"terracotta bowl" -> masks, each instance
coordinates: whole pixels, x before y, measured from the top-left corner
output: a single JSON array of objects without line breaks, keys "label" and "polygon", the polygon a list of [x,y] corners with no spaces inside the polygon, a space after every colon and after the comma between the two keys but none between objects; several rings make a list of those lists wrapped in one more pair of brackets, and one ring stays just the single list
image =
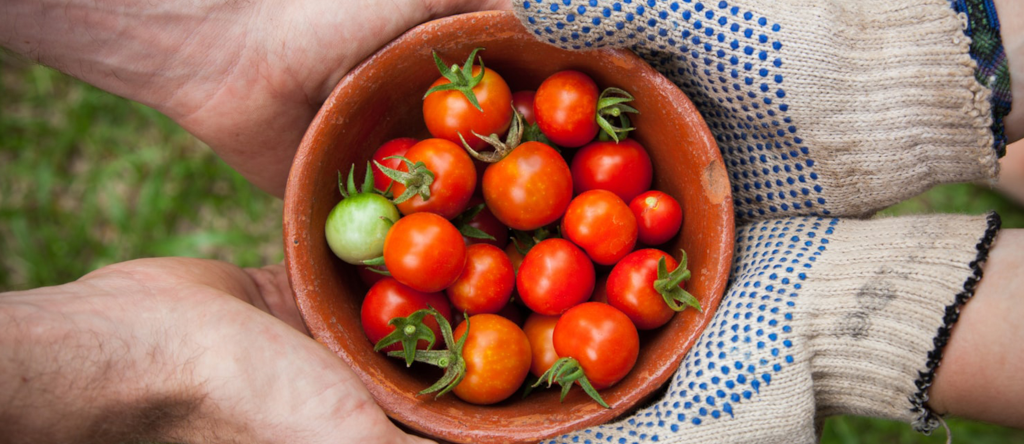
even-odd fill
[{"label": "terracotta bowl", "polygon": [[[352,367],[387,414],[413,432],[453,442],[532,442],[611,420],[630,411],[666,383],[711,318],[723,294],[730,269],[734,234],[733,209],[727,175],[716,142],[696,109],[680,90],[629,51],[597,50],[571,53],[540,42],[525,30],[512,13],[491,12],[456,16],[427,23],[410,30],[369,58],[340,81],[306,133],[292,167],[285,200],[284,238],[288,273],[301,314],[313,336]],[[686,310],[661,329],[643,334],[639,361],[626,379],[601,393],[612,408],[604,409],[576,388],[560,403],[557,389],[535,391],[526,401],[517,396],[493,406],[470,405],[450,394],[440,398],[415,395],[440,376],[431,369],[422,373],[373,351],[360,326],[360,305],[366,290],[353,267],[335,258],[325,241],[324,228],[328,213],[340,198],[337,187],[338,170],[347,172],[352,163],[362,167],[380,144],[394,137],[428,137],[422,120],[421,97],[438,75],[430,52],[435,49],[447,63],[461,63],[475,47],[487,48],[480,53],[487,67],[497,70],[514,90],[535,88],[549,74],[569,68],[589,73],[601,87],[621,86],[636,96],[635,138],[648,149],[654,163],[654,187],[673,195],[684,204],[684,229],[666,251],[686,250],[693,275],[686,288],[700,299],[705,311]]]}]

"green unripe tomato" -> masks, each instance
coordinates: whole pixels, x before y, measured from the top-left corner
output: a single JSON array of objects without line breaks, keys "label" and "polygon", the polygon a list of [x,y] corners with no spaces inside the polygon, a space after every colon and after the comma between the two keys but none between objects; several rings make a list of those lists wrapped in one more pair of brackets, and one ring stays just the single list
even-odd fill
[{"label": "green unripe tomato", "polygon": [[325,230],[327,241],[332,251],[340,258],[350,264],[362,265],[362,261],[382,256],[385,238],[393,222],[399,220],[400,214],[395,205],[382,195],[370,193],[360,193],[351,195],[337,204],[328,215]]}]

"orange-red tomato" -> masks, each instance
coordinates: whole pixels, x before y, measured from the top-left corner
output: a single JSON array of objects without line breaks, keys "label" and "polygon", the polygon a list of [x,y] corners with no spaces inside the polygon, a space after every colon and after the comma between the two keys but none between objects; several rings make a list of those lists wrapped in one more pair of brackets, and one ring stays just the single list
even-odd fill
[{"label": "orange-red tomato", "polygon": [[[472,159],[461,146],[443,139],[434,138],[421,141],[410,147],[405,156],[410,161],[414,163],[421,161],[435,176],[430,188],[430,198],[425,200],[419,194],[397,205],[398,210],[406,215],[418,212],[429,212],[438,214],[447,219],[453,219],[465,210],[474,192],[477,182],[476,170]],[[395,196],[401,196],[406,190],[406,186],[395,181],[392,189]],[[397,169],[401,171],[408,171],[408,166],[403,162]]]},{"label": "orange-red tomato", "polygon": [[[659,259],[665,258],[667,271],[675,270],[678,266],[678,261],[663,251],[648,248],[632,252],[617,263],[608,276],[607,285],[607,295],[608,303],[626,314],[638,329],[645,330],[657,328],[667,323],[675,313],[668,305],[663,296],[653,287],[656,279]],[[685,285],[681,281],[680,288]]]},{"label": "orange-red tomato", "polygon": [[578,361],[590,383],[598,390],[612,386],[626,376],[634,366],[639,353],[639,335],[636,328],[627,316],[617,309],[607,304],[596,302],[586,302],[572,308],[561,316],[555,327],[553,334],[554,347],[559,356],[573,358]]},{"label": "orange-red tomato", "polygon": [[[437,292],[421,292],[407,286],[390,277],[384,277],[370,288],[363,301],[361,308],[361,324],[371,344],[375,344],[396,329],[388,323],[393,319],[399,317],[407,317],[415,311],[432,307],[450,322],[453,320],[450,305],[444,294]],[[435,333],[434,349],[443,349],[444,345],[439,325],[433,316],[425,316],[422,322]],[[402,343],[396,343],[382,349],[383,352],[402,350]],[[426,349],[428,342],[422,339],[417,342],[417,349]]]},{"label": "orange-red tomato", "polygon": [[651,188],[653,172],[652,162],[646,150],[635,139],[626,139],[618,142],[610,141],[597,141],[580,148],[573,157],[570,168],[572,172],[574,192],[579,193],[594,189],[602,189],[610,191],[619,196],[624,202],[629,203],[634,197]]},{"label": "orange-red tomato", "polygon": [[595,272],[593,263],[582,250],[571,242],[560,238],[549,238],[538,243],[529,250],[519,268],[517,278],[517,290],[524,304],[535,312],[547,315],[558,315],[589,298],[592,294],[595,282]]},{"label": "orange-red tomato", "polygon": [[530,370],[533,375],[539,377],[545,373],[559,358],[558,354],[555,351],[553,343],[553,332],[559,316],[548,316],[535,313],[531,313],[523,325],[523,330],[530,342],[532,353],[532,361]]},{"label": "orange-red tomato", "polygon": [[579,147],[593,140],[599,129],[596,119],[599,90],[595,82],[587,75],[578,71],[567,70],[558,72],[545,79],[537,89],[534,100],[534,107],[536,122],[543,133],[555,144],[565,147]]},{"label": "orange-red tomato", "polygon": [[528,231],[536,229],[556,221],[564,212],[572,197],[572,178],[568,165],[559,153],[549,146],[539,142],[526,142],[513,149],[506,157],[488,167],[484,174],[482,188],[485,201],[491,212],[501,221],[512,229]]},{"label": "orange-red tomato", "polygon": [[[475,108],[462,92],[454,90],[432,92],[424,98],[423,105],[424,120],[431,135],[451,141],[461,146],[460,133],[472,148],[477,150],[485,146],[486,142],[475,136],[473,132],[486,136],[504,133],[510,125],[512,116],[512,93],[504,79],[494,70],[485,67],[483,79],[472,90],[477,99],[482,111]],[[430,87],[451,83],[448,79],[440,76]],[[481,68],[477,64],[472,70],[474,77],[478,75]]]},{"label": "orange-red tomato", "polygon": [[[396,169],[403,163],[399,158],[387,158],[394,156],[404,156],[412,146],[416,144],[418,139],[405,137],[390,140],[381,145],[373,154],[372,159],[389,168]],[[374,185],[376,189],[383,191],[392,183],[392,179],[390,178],[373,163],[372,168],[374,179]]]},{"label": "orange-red tomato", "polygon": [[[462,355],[466,362],[466,372],[464,378],[453,390],[456,396],[470,403],[484,405],[497,403],[516,393],[524,381],[530,369],[531,351],[529,340],[523,330],[511,321],[496,314],[480,314],[469,318],[469,333],[463,348]],[[467,322],[462,322],[453,333],[455,339],[461,338],[467,329]]]},{"label": "orange-red tomato", "polygon": [[612,265],[632,251],[636,242],[638,229],[635,216],[625,202],[611,191],[597,189],[585,192],[574,198],[568,207],[562,221],[562,231],[564,236],[585,250],[590,258],[596,263],[604,265]]},{"label": "orange-red tomato", "polygon": [[436,214],[422,212],[411,214],[401,218],[392,226],[385,240],[383,255],[386,267],[393,277],[404,284],[423,292],[435,292],[443,290],[456,281],[464,269],[466,254],[466,247],[461,234],[448,220]]},{"label": "orange-red tomato", "polygon": [[508,303],[515,286],[515,276],[511,262],[503,250],[488,244],[473,244],[466,248],[466,256],[465,267],[459,278],[445,290],[455,310],[472,315],[486,313],[499,313]]},{"label": "orange-red tomato", "polygon": [[683,220],[682,208],[679,202],[671,196],[658,190],[650,190],[637,196],[630,202],[629,207],[637,219],[638,225],[638,240],[642,243],[648,245],[657,245],[667,242],[680,231]]}]

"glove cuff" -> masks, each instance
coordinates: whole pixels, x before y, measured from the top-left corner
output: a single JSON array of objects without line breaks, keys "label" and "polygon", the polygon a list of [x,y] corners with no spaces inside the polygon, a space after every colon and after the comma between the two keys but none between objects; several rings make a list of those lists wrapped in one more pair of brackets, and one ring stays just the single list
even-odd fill
[{"label": "glove cuff", "polygon": [[850,414],[881,417],[912,423],[916,430],[928,433],[939,425],[938,417],[927,407],[928,393],[952,328],[959,316],[960,309],[973,295],[991,244],[1000,225],[999,217],[994,213],[986,217],[952,217],[934,216],[843,222],[831,237],[830,251],[819,260],[807,277],[816,294],[809,307],[809,331],[816,332],[808,340],[818,415]]}]

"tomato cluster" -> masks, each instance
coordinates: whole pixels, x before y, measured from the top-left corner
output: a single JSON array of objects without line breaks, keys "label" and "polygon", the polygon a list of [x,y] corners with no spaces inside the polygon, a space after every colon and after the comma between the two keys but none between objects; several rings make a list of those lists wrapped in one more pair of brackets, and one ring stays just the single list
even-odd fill
[{"label": "tomato cluster", "polygon": [[347,187],[338,179],[344,199],[329,216],[326,229],[329,245],[341,259],[358,266],[369,289],[360,311],[363,328],[375,349],[406,360],[407,366],[419,361],[445,368],[445,377],[421,393],[455,393],[459,398],[475,404],[495,404],[517,392],[531,372],[536,379],[532,385],[560,383],[564,394],[576,383],[605,406],[597,391],[615,384],[631,371],[641,347],[638,330],[659,328],[687,305],[700,309],[699,302],[682,288],[688,276],[684,251],[681,260],[656,247],[679,235],[683,209],[673,197],[652,188],[652,161],[642,145],[629,137],[632,95],[618,88],[600,89],[589,75],[574,70],[553,73],[534,90],[512,92],[500,74],[475,62],[476,49],[464,64],[448,66],[434,54],[441,76],[426,93],[422,110],[431,139],[398,138],[385,143],[374,153],[360,193],[350,171]]}]

